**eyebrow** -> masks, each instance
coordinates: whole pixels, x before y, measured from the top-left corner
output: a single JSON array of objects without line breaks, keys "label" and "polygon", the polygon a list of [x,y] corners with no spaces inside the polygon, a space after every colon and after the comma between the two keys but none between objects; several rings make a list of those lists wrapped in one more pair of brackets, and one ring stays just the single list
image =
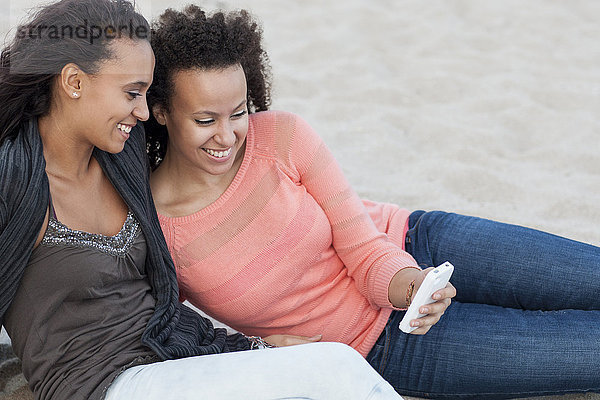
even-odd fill
[{"label": "eyebrow", "polygon": [[[192,115],[201,114],[207,114],[213,116],[218,114],[218,113],[211,111],[204,110],[200,110],[193,113],[192,114]],[[234,110],[239,108],[246,103],[247,103],[247,99],[245,99],[235,107]]]},{"label": "eyebrow", "polygon": [[149,87],[150,85],[150,83],[149,82],[141,81],[138,81],[134,82],[130,82],[125,85],[126,86],[130,86],[128,85],[134,86]]}]

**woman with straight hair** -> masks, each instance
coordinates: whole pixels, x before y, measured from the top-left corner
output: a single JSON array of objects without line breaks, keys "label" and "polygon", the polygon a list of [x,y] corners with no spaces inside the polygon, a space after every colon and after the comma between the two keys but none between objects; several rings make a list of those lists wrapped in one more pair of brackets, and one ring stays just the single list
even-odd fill
[{"label": "woman with straight hair", "polygon": [[314,343],[303,346],[247,352],[237,351],[283,344],[311,343],[320,339],[285,335],[251,338],[213,328],[212,323],[181,303],[174,267],[160,229],[149,186],[149,171],[142,123],[149,115],[146,96],[153,79],[154,56],[149,42],[150,27],[129,1],[121,0],[64,0],[41,7],[25,24],[19,27],[12,42],[2,51],[0,63],[0,313],[0,323],[6,327],[36,400],[154,399],[277,399],[281,398],[398,399],[399,395],[351,348],[332,343]]}]

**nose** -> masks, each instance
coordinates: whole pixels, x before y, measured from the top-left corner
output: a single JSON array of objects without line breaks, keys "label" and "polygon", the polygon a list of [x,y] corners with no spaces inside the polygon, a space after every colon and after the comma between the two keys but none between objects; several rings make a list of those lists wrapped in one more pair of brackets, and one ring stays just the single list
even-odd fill
[{"label": "nose", "polygon": [[236,140],[236,134],[235,136],[234,126],[227,120],[218,125],[218,129],[213,139],[219,144],[225,147],[231,147],[235,144]]},{"label": "nose", "polygon": [[149,110],[145,97],[140,96],[139,100],[139,104],[133,109],[132,113],[138,120],[145,121],[149,119]]}]

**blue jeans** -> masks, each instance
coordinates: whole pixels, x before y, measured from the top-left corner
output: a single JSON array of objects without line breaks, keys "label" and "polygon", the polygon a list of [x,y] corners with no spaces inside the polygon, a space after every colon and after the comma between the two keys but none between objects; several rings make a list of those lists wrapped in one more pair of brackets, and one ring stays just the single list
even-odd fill
[{"label": "blue jeans", "polygon": [[455,270],[451,282],[457,288],[457,296],[439,322],[426,335],[406,335],[397,328],[404,312],[393,312],[384,331],[366,359],[401,394],[434,398],[475,398],[496,399],[590,391],[600,392],[600,248],[531,229],[482,219],[441,212],[417,211],[411,214],[405,248],[422,267],[436,266],[447,260],[454,264]]}]

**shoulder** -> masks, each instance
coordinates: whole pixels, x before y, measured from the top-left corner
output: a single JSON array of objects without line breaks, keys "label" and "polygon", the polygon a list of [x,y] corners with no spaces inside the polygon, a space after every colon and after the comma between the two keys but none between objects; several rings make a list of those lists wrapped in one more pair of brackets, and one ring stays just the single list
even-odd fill
[{"label": "shoulder", "polygon": [[[38,235],[38,231],[28,228],[41,226],[47,210],[49,189],[45,168],[42,143],[37,128],[37,120],[30,120],[22,127],[17,136],[5,139],[0,147],[0,234],[8,233],[10,240],[16,243],[13,239],[26,242],[30,239],[33,247],[34,238],[27,235]],[[27,227],[25,231],[20,230],[21,225]],[[3,237],[3,241],[7,238]]]},{"label": "shoulder", "polygon": [[300,118],[299,116],[291,112],[278,110],[270,110],[266,111],[261,111],[256,113],[250,114],[250,120],[258,124],[274,125],[282,122],[283,121],[292,121]]},{"label": "shoulder", "polygon": [[5,138],[0,147],[0,212],[5,213],[12,211],[22,203],[25,197],[44,192],[45,188],[44,182],[46,178],[45,170],[45,164],[41,139],[37,130],[37,124],[36,120],[30,120],[19,132],[15,137]]},{"label": "shoulder", "polygon": [[298,115],[290,112],[282,111],[264,111],[249,115],[249,130],[248,134],[251,138],[257,153],[266,156],[271,156],[276,155],[287,158],[295,143],[301,143],[307,140],[313,140],[316,135],[308,123]]},{"label": "shoulder", "polygon": [[308,123],[298,115],[289,112],[277,111],[255,113],[251,118],[248,136],[254,157],[270,160],[276,162],[278,166],[283,172],[294,180],[299,181],[301,176],[310,166],[317,155],[322,153],[323,141]]},{"label": "shoulder", "polygon": [[275,111],[271,110],[269,111],[264,111],[252,114],[249,117],[249,124],[251,129],[258,133],[263,132],[270,132],[282,135],[287,135],[293,133],[298,127],[307,124],[301,117],[294,113],[283,111]]}]

